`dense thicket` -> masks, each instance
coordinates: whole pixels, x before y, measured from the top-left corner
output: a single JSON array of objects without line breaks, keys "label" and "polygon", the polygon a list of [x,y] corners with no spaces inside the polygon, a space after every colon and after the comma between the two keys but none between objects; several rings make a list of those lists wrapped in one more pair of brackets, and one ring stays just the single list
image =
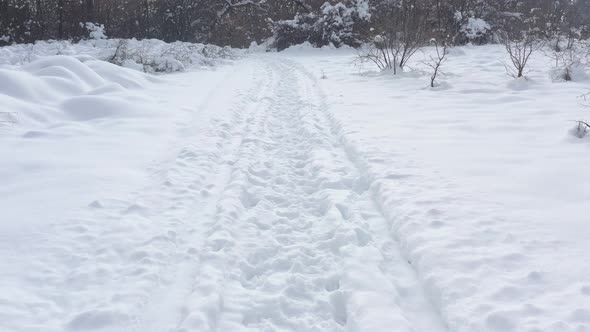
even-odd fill
[{"label": "dense thicket", "polygon": [[91,22],[104,25],[109,37],[132,38],[156,38],[168,41],[206,42],[237,47],[247,46],[253,41],[260,42],[271,37],[279,48],[306,41],[319,46],[331,43],[337,46],[342,44],[355,45],[383,33],[413,35],[413,39],[428,40],[442,35],[458,44],[469,42],[484,43],[491,41],[499,30],[512,34],[533,33],[550,37],[556,34],[584,34],[586,21],[590,13],[589,0],[344,0],[327,2],[323,0],[0,0],[0,42],[30,42],[42,39],[79,39],[88,35],[82,23]]}]

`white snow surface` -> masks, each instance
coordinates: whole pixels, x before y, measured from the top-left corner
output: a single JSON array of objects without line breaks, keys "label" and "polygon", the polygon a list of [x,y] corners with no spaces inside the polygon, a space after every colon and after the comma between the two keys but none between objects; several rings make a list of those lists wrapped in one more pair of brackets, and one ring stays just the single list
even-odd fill
[{"label": "white snow surface", "polygon": [[296,47],[281,53],[253,53],[222,65],[200,67],[181,73],[153,76],[95,59],[99,55],[73,48],[70,55],[36,55],[20,62],[26,47],[0,49],[13,59],[0,61],[0,212],[0,331],[374,331],[429,332],[590,331],[590,232],[588,213],[590,206],[590,140],[569,135],[574,120],[586,118],[579,96],[587,90],[587,81],[553,82],[550,60],[537,54],[525,79],[515,80],[505,74],[503,49],[498,46],[464,47],[450,52],[437,88],[429,89],[429,74],[422,71],[420,54],[415,57],[412,70],[396,76],[353,66],[355,50]]}]

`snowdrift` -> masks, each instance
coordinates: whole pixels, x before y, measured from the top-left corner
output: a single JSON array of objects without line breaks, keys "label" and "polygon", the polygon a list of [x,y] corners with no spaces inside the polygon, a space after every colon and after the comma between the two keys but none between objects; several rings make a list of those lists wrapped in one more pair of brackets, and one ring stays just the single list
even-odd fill
[{"label": "snowdrift", "polygon": [[150,113],[148,108],[142,106],[140,111],[134,104],[129,102],[124,94],[129,89],[135,89],[144,88],[156,79],[144,74],[97,60],[86,59],[85,63],[74,57],[61,55],[41,58],[21,67],[12,67],[8,66],[0,67],[0,102],[4,111],[18,114],[19,128],[37,127],[60,121],[85,121],[94,119],[118,117],[139,116]]}]

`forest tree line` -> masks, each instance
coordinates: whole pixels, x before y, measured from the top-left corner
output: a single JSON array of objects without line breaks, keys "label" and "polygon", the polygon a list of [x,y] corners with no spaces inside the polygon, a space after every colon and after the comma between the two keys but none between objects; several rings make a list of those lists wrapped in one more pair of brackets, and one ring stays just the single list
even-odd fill
[{"label": "forest tree line", "polygon": [[587,23],[590,16],[589,0],[344,0],[327,2],[323,0],[0,0],[0,43],[24,43],[50,39],[65,39],[78,40],[89,36],[83,23],[90,22],[104,26],[109,38],[157,38],[168,42],[175,41],[210,43],[222,46],[247,47],[253,42],[259,43],[270,39],[278,49],[307,41],[317,46],[332,44],[356,46],[381,34],[415,34],[414,38],[425,42],[433,38],[446,38],[456,44],[493,42],[499,31],[516,35],[535,34],[542,38],[552,38],[557,35],[566,38],[583,38],[588,34]]}]

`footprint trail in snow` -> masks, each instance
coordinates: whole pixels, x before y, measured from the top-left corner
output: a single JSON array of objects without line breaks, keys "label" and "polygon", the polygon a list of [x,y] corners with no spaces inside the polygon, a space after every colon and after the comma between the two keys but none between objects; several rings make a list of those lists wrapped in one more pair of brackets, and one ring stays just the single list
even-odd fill
[{"label": "footprint trail in snow", "polygon": [[332,130],[315,83],[303,70],[288,61],[269,58],[265,64],[268,80],[256,102],[256,107],[246,107],[240,116],[245,124],[235,156],[231,162],[231,178],[220,195],[212,225],[200,254],[200,266],[183,309],[184,314],[176,328],[182,331],[385,331],[395,327],[395,331],[443,331],[444,327],[439,316],[427,299],[411,266],[400,254],[398,246],[390,237],[387,224],[372,201],[368,182],[349,160],[343,147]]}]

